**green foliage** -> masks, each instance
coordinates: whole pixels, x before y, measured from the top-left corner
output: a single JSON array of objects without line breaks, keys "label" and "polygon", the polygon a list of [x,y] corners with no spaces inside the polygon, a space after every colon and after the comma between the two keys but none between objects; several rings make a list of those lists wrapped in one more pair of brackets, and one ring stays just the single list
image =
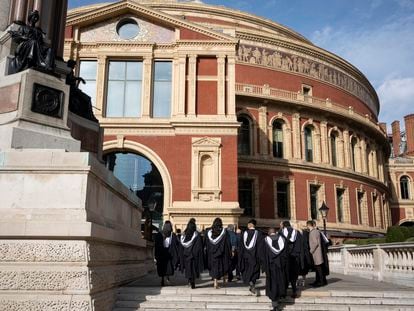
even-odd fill
[{"label": "green foliage", "polygon": [[412,237],[414,237],[414,229],[413,227],[393,226],[388,228],[386,236],[386,242],[388,243],[399,242],[403,242]]}]

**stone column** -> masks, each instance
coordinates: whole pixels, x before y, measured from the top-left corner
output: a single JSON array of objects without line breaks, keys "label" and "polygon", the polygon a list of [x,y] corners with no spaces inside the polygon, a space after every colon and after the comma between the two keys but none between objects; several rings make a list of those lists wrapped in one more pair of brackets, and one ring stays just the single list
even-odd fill
[{"label": "stone column", "polygon": [[217,113],[220,117],[220,115],[225,115],[225,111],[226,107],[225,108],[226,100],[226,81],[225,72],[226,60],[225,55],[218,55],[217,58],[217,109]]},{"label": "stone column", "polygon": [[4,31],[7,27],[9,24],[10,9],[11,5],[11,0],[0,0],[0,32]]},{"label": "stone column", "polygon": [[178,102],[177,107],[178,105],[177,115],[182,116],[184,116],[186,112],[185,105],[186,95],[185,97],[186,87],[186,56],[180,56],[178,60],[178,77],[177,84],[178,94],[177,99],[178,97]]},{"label": "stone column", "polygon": [[187,114],[190,116],[195,116],[196,112],[196,94],[197,72],[197,55],[190,55],[189,59],[188,76],[188,87],[187,106],[188,104],[187,110]]},{"label": "stone column", "polygon": [[11,5],[10,9],[9,20],[9,24],[10,24],[14,22],[21,23],[26,23],[27,19],[27,0],[14,0]]},{"label": "stone column", "polygon": [[362,173],[369,174],[369,164],[367,160],[367,148],[366,144],[365,139],[361,139],[360,143],[361,157],[361,168],[360,170]]},{"label": "stone column", "polygon": [[292,116],[292,143],[293,155],[294,159],[301,159],[301,143],[300,132],[301,134],[300,127],[300,117],[299,113],[294,113]]},{"label": "stone column", "polygon": [[230,57],[228,55],[227,62],[227,107],[226,111],[227,115],[234,115],[236,114],[235,85],[235,65],[236,61],[234,56]]},{"label": "stone column", "polygon": [[343,168],[344,166],[344,152],[345,154],[344,145],[344,141],[343,137],[338,137],[337,146],[337,163],[338,167]]},{"label": "stone column", "polygon": [[321,141],[321,159],[322,163],[326,164],[330,162],[329,157],[328,146],[327,127],[327,122],[325,121],[321,121],[320,125]]},{"label": "stone column", "polygon": [[314,163],[321,163],[321,133],[316,132],[316,130],[314,130],[313,133],[314,151],[313,149],[314,159]]},{"label": "stone column", "polygon": [[152,56],[144,56],[143,65],[143,91],[142,112],[142,117],[145,118],[149,118],[151,113],[151,101],[152,69]]},{"label": "stone column", "polygon": [[100,55],[98,56],[97,67],[97,79],[96,83],[97,87],[96,102],[95,104],[98,109],[95,113],[96,116],[101,116],[105,115],[103,102],[104,103],[105,90],[106,70],[106,62],[107,58],[106,55]]},{"label": "stone column", "polygon": [[268,155],[268,148],[267,127],[267,107],[262,105],[259,109],[258,123],[259,127],[259,148],[260,152],[259,153],[264,156]]},{"label": "stone column", "polygon": [[376,178],[380,177],[378,175],[378,165],[377,152],[375,148],[377,147],[373,146],[372,157],[373,174],[374,177]]},{"label": "stone column", "polygon": [[352,163],[350,147],[350,138],[348,129],[343,131],[344,149],[344,160],[345,168],[352,168]]}]

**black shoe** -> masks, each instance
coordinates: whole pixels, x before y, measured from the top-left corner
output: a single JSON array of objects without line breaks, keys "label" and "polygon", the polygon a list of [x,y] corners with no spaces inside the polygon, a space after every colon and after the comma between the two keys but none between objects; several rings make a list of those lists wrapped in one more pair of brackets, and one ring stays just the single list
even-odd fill
[{"label": "black shoe", "polygon": [[321,283],[312,283],[311,286],[315,288],[317,288],[323,286],[323,284]]},{"label": "black shoe", "polygon": [[191,282],[191,289],[195,289],[195,282]]}]

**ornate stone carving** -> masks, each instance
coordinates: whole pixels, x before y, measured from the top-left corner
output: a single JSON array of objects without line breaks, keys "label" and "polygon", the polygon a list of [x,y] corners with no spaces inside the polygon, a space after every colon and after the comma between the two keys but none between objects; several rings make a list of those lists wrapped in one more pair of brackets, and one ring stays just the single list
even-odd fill
[{"label": "ornate stone carving", "polygon": [[376,105],[374,100],[366,88],[360,83],[353,78],[339,70],[329,66],[304,57],[284,52],[264,48],[260,48],[246,45],[240,45],[237,52],[238,54],[238,61],[251,64],[274,68],[280,70],[299,73],[326,82],[330,83],[342,88],[356,96],[364,102],[375,112],[377,111]]},{"label": "ornate stone carving", "polygon": [[8,311],[18,311],[22,310],[27,311],[92,311],[89,301],[74,301],[66,300],[44,299],[40,300],[36,299],[30,300],[31,299],[23,300],[14,300],[0,299],[1,310]]},{"label": "ornate stone carving", "polygon": [[62,118],[63,110],[63,100],[64,94],[62,91],[35,83],[33,87],[32,111],[38,113],[57,118]]},{"label": "ornate stone carving", "polygon": [[85,247],[85,243],[76,241],[49,241],[45,242],[39,241],[33,241],[27,242],[23,241],[3,240],[0,243],[0,262],[76,262],[86,262]]}]

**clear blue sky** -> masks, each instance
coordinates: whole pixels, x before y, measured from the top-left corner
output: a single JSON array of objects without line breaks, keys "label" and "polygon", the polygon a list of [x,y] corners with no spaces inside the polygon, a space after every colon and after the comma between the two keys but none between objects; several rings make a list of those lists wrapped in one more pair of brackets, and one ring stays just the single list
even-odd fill
[{"label": "clear blue sky", "polygon": [[[405,115],[414,112],[414,0],[203,0],[204,3],[224,6],[237,9],[268,18],[284,25],[300,33],[317,45],[334,53],[349,61],[361,70],[368,78],[376,89],[381,101],[381,107],[380,120],[390,124],[393,120],[400,119]],[[93,3],[106,2],[93,0],[69,0],[69,8]]]}]

